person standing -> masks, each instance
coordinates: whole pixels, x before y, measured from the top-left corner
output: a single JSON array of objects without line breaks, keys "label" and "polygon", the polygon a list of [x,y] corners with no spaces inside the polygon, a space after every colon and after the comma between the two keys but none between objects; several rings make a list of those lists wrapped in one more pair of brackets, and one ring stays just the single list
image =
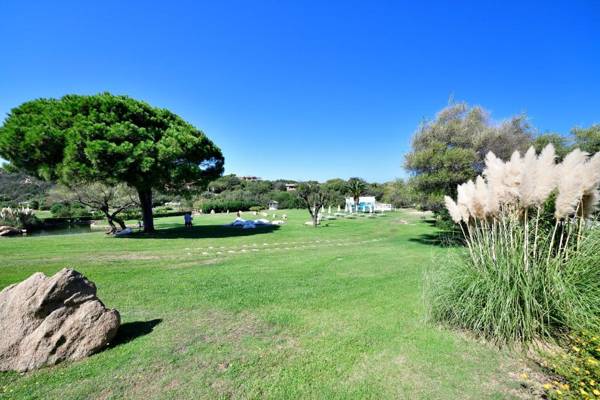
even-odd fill
[{"label": "person standing", "polygon": [[193,218],[191,212],[186,212],[184,215],[184,219],[185,227],[188,228],[192,228],[193,224],[193,222],[192,224]]}]

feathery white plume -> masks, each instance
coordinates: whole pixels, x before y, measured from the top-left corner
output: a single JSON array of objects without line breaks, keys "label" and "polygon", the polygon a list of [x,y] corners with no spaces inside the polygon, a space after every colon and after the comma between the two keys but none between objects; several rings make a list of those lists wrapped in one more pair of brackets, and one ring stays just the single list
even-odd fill
[{"label": "feathery white plume", "polygon": [[457,186],[457,199],[456,203],[461,213],[463,221],[468,223],[470,216],[469,207],[471,194],[470,194],[466,183]]},{"label": "feathery white plume", "polygon": [[480,219],[484,219],[489,210],[489,202],[488,187],[485,181],[481,176],[477,176],[475,183],[475,189],[473,193],[473,213],[475,217]]},{"label": "feathery white plume", "polygon": [[519,199],[519,192],[521,180],[521,172],[523,163],[519,152],[515,151],[512,155],[510,160],[505,165],[503,178],[504,192],[504,202],[509,203],[513,203]]},{"label": "feathery white plume", "polygon": [[594,191],[588,192],[584,194],[581,200],[580,212],[578,214],[584,218],[588,218],[593,212],[596,208],[600,199],[598,193],[595,189]]},{"label": "feathery white plume", "polygon": [[519,195],[522,207],[529,207],[535,203],[535,199],[538,176],[537,176],[539,172],[537,168],[538,161],[534,147],[530,147],[523,157],[520,170],[520,176]]},{"label": "feathery white plume", "polygon": [[486,167],[483,172],[483,174],[486,178],[490,189],[490,195],[493,199],[494,203],[499,204],[503,202],[506,197],[506,192],[504,184],[505,163],[492,152],[489,152],[486,156],[485,163]]},{"label": "feathery white plume", "polygon": [[561,219],[575,213],[576,209],[584,194],[585,184],[585,167],[587,159],[587,154],[579,149],[575,149],[568,154],[563,161],[557,168],[558,181],[557,181],[558,193],[555,206],[555,214],[556,218]]},{"label": "feathery white plume", "polygon": [[557,183],[557,170],[555,161],[556,157],[554,146],[551,144],[547,144],[539,155],[536,165],[536,187],[533,199],[534,204],[540,204],[544,202],[556,187]]},{"label": "feathery white plume", "polygon": [[462,214],[458,206],[451,197],[447,196],[444,196],[445,205],[452,219],[455,223],[459,223],[462,219]]},{"label": "feathery white plume", "polygon": [[590,192],[596,190],[600,184],[600,151],[588,160],[585,166],[586,172],[584,192]]}]

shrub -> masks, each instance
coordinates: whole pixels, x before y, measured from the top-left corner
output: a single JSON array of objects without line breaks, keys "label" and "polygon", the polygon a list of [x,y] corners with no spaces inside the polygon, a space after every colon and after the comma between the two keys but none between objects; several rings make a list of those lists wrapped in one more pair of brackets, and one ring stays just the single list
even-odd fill
[{"label": "shrub", "polygon": [[120,215],[123,220],[140,220],[142,219],[140,210],[139,209],[135,209],[133,210],[129,210],[123,211]]},{"label": "shrub", "polygon": [[52,216],[56,218],[73,218],[90,217],[91,215],[88,209],[83,206],[79,204],[72,204],[68,202],[59,202],[52,205],[50,209]]},{"label": "shrub", "polygon": [[224,212],[229,211],[233,212],[240,211],[248,211],[250,207],[257,206],[257,204],[253,202],[242,200],[230,200],[215,198],[217,199],[205,200],[197,204],[198,208],[200,208],[203,213],[209,213],[213,210],[216,212]]},{"label": "shrub", "polygon": [[157,207],[153,209],[153,213],[156,214],[164,214],[173,211],[173,208],[171,207]]},{"label": "shrub", "polygon": [[50,207],[50,211],[53,217],[62,218],[70,217],[70,209],[68,205],[63,203],[55,203]]},{"label": "shrub", "polygon": [[[567,330],[582,330],[590,327],[600,316],[600,229],[593,227],[588,218],[597,201],[596,193],[600,179],[600,153],[589,160],[585,153],[576,150],[566,156],[562,164],[556,166],[553,147],[549,144],[537,158],[534,150],[530,149],[522,159],[516,151],[509,162],[503,162],[490,153],[486,159],[485,181],[481,176],[458,187],[458,201],[446,197],[446,205],[451,217],[461,227],[467,247],[466,251],[448,257],[442,267],[428,278],[431,318],[462,329],[467,329],[500,344],[527,343],[539,338],[556,337]],[[550,200],[554,202],[554,223],[548,223],[545,211]]]},{"label": "shrub", "polygon": [[260,211],[264,209],[262,206],[251,206],[250,208],[249,206],[249,211],[253,211],[256,212]]},{"label": "shrub", "polygon": [[297,192],[278,191],[274,191],[269,195],[269,200],[274,200],[278,202],[279,209],[297,209],[305,207],[301,199],[298,197]]},{"label": "shrub", "polygon": [[549,399],[600,399],[600,332],[596,331],[587,331],[574,333],[564,338],[561,350],[546,356],[547,360],[542,364],[555,379],[543,385]]}]

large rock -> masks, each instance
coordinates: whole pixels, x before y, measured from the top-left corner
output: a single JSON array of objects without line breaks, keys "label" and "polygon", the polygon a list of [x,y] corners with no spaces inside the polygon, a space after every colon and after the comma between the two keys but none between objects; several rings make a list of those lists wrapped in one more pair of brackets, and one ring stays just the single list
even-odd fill
[{"label": "large rock", "polygon": [[96,287],[79,272],[65,268],[51,277],[37,272],[23,282],[9,286],[0,292],[0,370],[26,371],[58,363],[64,360],[75,360],[83,358],[105,347],[115,336],[120,324],[120,316],[117,311],[107,309],[96,295]]}]

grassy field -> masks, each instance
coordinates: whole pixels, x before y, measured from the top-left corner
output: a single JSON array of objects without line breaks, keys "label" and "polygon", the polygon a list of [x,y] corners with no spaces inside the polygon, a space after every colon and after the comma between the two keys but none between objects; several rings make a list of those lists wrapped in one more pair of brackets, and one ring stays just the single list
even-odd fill
[{"label": "grassy field", "polygon": [[427,241],[435,230],[416,211],[393,212],[384,217],[332,221],[317,229],[302,224],[309,219],[306,211],[288,211],[289,223],[279,229],[237,230],[220,226],[235,218],[231,215],[207,215],[196,218],[193,231],[182,229],[182,217],[157,219],[158,232],[151,237],[112,238],[99,233],[0,240],[0,289],[41,270],[49,275],[66,266],[80,271],[97,284],[99,295],[107,306],[121,311],[123,325],[115,343],[108,349],[85,360],[56,366],[25,374],[0,373],[0,398],[34,399],[281,398],[386,398],[471,399],[512,397],[516,386],[513,374],[521,363],[502,352],[453,332],[427,324],[422,296],[423,271],[431,265],[433,257],[447,250]]}]

